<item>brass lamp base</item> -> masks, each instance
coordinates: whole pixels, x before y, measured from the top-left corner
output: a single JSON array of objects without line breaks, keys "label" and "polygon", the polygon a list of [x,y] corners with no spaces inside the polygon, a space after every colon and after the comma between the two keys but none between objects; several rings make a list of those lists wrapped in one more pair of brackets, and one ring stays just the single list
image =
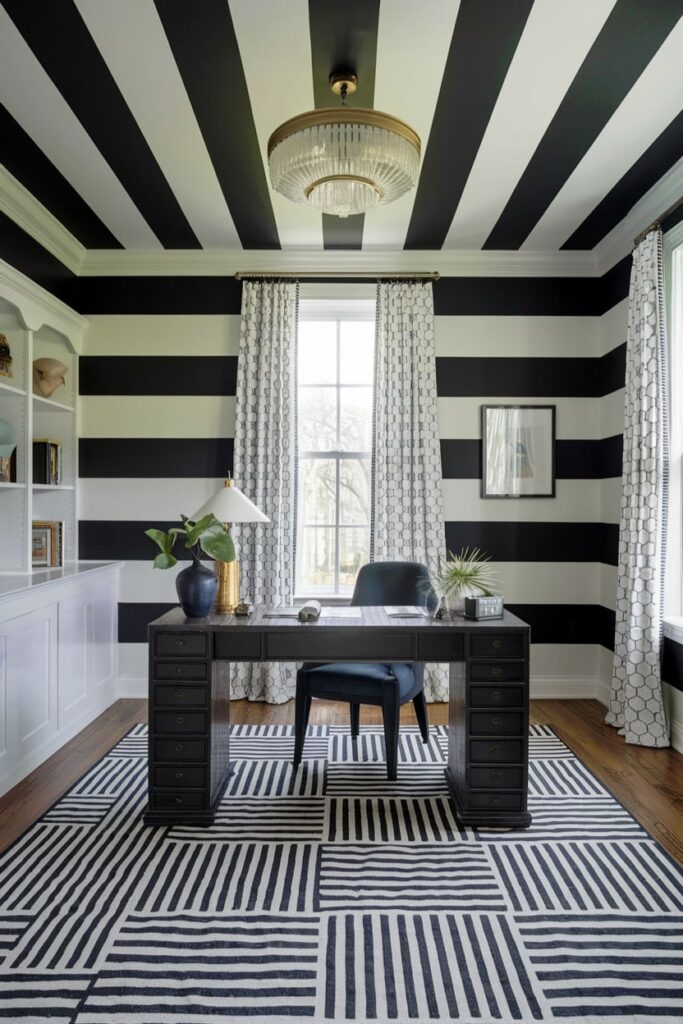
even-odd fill
[{"label": "brass lamp base", "polygon": [[217,562],[218,572],[218,588],[214,611],[219,614],[232,614],[239,602],[239,563],[235,560],[229,563]]}]

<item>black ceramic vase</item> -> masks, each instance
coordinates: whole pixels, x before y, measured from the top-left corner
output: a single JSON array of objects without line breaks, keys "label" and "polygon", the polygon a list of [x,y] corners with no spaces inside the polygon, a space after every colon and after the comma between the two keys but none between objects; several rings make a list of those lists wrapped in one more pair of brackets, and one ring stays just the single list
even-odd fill
[{"label": "black ceramic vase", "polygon": [[179,600],[186,617],[199,618],[208,615],[212,610],[216,597],[218,586],[218,580],[215,573],[198,561],[194,561],[191,565],[180,572],[176,578],[176,587]]}]

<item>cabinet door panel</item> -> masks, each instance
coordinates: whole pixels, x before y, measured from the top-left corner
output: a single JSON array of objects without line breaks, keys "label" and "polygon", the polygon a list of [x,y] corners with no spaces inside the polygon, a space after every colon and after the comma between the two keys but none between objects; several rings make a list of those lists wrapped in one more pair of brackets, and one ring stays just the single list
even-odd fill
[{"label": "cabinet door panel", "polygon": [[6,638],[6,666],[7,744],[11,762],[16,763],[55,735],[57,730],[57,606],[53,604],[4,623],[0,627],[0,634]]},{"label": "cabinet door panel", "polygon": [[114,657],[117,638],[115,634],[116,610],[116,596],[113,588],[104,588],[92,594],[89,605],[89,684],[91,692],[98,693],[101,688],[114,677]]},{"label": "cabinet door panel", "polygon": [[60,727],[77,717],[88,703],[88,606],[82,594],[75,598],[59,602],[59,667],[58,710]]}]

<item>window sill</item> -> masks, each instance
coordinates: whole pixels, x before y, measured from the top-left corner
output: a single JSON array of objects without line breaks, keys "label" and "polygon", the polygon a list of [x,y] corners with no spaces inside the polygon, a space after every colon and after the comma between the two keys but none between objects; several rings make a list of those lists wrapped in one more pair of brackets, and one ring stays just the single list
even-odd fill
[{"label": "window sill", "polygon": [[682,645],[683,645],[683,617],[679,616],[670,616],[664,619],[663,630],[664,636]]},{"label": "window sill", "polygon": [[295,595],[293,602],[296,605],[301,605],[313,600],[319,601],[321,604],[331,606],[350,606],[351,596],[330,594],[329,595],[321,594],[316,594],[314,595]]}]

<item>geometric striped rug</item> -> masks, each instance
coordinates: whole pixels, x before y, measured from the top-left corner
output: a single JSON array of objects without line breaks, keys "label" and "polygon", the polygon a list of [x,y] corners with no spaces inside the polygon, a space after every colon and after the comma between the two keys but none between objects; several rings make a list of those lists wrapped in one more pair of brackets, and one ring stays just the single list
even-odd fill
[{"label": "geometric striped rug", "polygon": [[683,1011],[683,872],[546,726],[531,728],[530,802],[533,824],[526,832],[461,828],[454,815],[443,780],[446,728],[432,726],[429,746],[423,746],[415,729],[401,729],[399,780],[387,783],[380,730],[366,727],[355,744],[344,727],[312,727],[299,771],[292,771],[292,727],[233,727],[231,744],[235,768],[215,826],[150,829],[141,824],[146,798],[146,728],[138,725],[0,858],[0,1021],[76,1024],[205,1024],[208,1020],[240,1022],[408,1021],[513,1022],[679,1022]]}]

